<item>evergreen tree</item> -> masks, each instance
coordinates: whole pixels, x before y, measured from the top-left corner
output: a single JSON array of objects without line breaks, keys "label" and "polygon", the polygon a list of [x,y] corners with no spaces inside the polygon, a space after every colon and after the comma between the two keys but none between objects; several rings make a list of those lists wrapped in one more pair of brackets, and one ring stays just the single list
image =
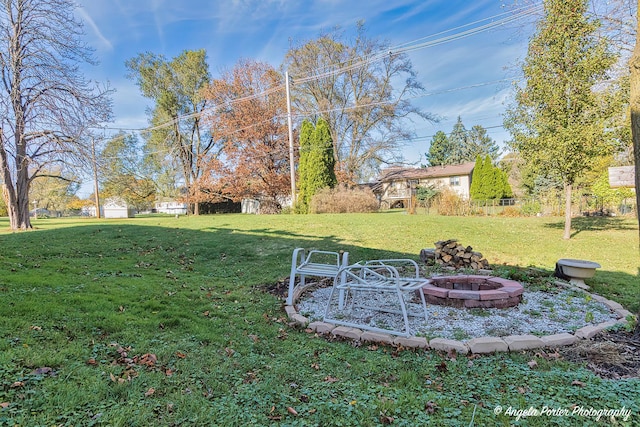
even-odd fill
[{"label": "evergreen tree", "polygon": [[498,170],[500,174],[501,190],[501,194],[499,198],[512,198],[514,194],[513,193],[512,189],[508,181],[508,174],[504,171],[498,168],[496,168],[497,172]]},{"label": "evergreen tree", "polygon": [[425,154],[427,162],[429,166],[436,166],[448,164],[451,149],[448,137],[443,131],[438,131],[433,137],[429,148],[429,152]]},{"label": "evergreen tree", "polygon": [[487,155],[484,160],[482,165],[481,178],[481,185],[482,189],[480,193],[484,195],[484,200],[495,199],[496,197],[495,179],[494,168],[491,159],[489,155]]},{"label": "evergreen tree", "polygon": [[513,193],[509,184],[507,174],[499,168],[493,166],[490,155],[487,155],[484,160],[478,154],[473,172],[470,193],[471,199],[475,201],[480,201],[498,199],[512,197]]},{"label": "evergreen tree", "polygon": [[475,125],[470,131],[466,129],[459,116],[449,136],[440,130],[433,136],[429,150],[425,155],[428,162],[429,166],[461,164],[461,163],[474,161],[477,155],[483,156],[490,155],[492,160],[496,160],[499,154],[500,150],[496,142],[487,135],[486,129],[479,125]]},{"label": "evergreen tree", "polygon": [[319,118],[314,132],[312,151],[313,166],[310,169],[310,188],[313,195],[319,190],[326,187],[333,188],[337,184],[337,180],[335,172],[335,159],[333,149],[333,142],[329,126],[326,120]]},{"label": "evergreen tree", "polygon": [[485,128],[479,125],[475,125],[469,132],[468,143],[468,156],[478,156],[476,155],[484,156],[489,155],[493,161],[496,161],[500,153],[500,149],[494,140],[490,137],[489,137]]},{"label": "evergreen tree", "polygon": [[468,133],[459,116],[458,119],[452,130],[451,134],[449,135],[450,153],[447,164],[459,164],[464,162],[473,160],[474,156],[469,158],[470,150]]},{"label": "evergreen tree", "polygon": [[298,182],[299,187],[298,202],[295,210],[300,213],[308,213],[309,206],[312,198],[318,191],[326,187],[333,188],[337,183],[335,172],[335,163],[333,151],[333,143],[328,124],[324,119],[319,118],[314,129],[313,124],[307,121],[303,122],[300,132],[300,157],[298,171],[299,177]]},{"label": "evergreen tree", "polygon": [[310,159],[312,142],[314,131],[314,125],[305,119],[301,125],[299,137],[300,141],[298,169],[298,190],[297,205],[295,208],[296,212],[301,213],[308,213],[308,203],[310,199],[308,184],[308,169],[313,166],[310,163]]},{"label": "evergreen tree", "polygon": [[483,164],[483,160],[481,156],[477,154],[476,158],[475,165],[473,170],[471,183],[470,188],[470,196],[472,200],[485,200],[486,197],[483,191],[484,189],[481,184],[482,180]]}]

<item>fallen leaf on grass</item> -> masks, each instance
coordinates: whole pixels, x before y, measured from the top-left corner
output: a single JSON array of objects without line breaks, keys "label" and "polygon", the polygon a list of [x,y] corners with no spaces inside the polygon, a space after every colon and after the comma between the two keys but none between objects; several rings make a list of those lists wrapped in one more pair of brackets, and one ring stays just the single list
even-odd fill
[{"label": "fallen leaf on grass", "polygon": [[94,359],[96,358],[91,358],[87,360],[86,364],[89,365],[94,366],[98,364],[96,360]]},{"label": "fallen leaf on grass", "polygon": [[435,413],[438,409],[438,405],[434,402],[432,401],[428,401],[425,405],[425,411],[430,414],[431,414]]},{"label": "fallen leaf on grass", "polygon": [[538,363],[534,360],[532,360],[527,363],[530,368],[533,369],[537,367],[538,365]]},{"label": "fallen leaf on grass", "polygon": [[152,387],[148,389],[144,394],[145,397],[149,397],[153,395],[155,393],[155,389]]},{"label": "fallen leaf on grass", "polygon": [[10,385],[11,388],[17,388],[22,387],[24,386],[24,382],[20,381],[17,381]]},{"label": "fallen leaf on grass", "polygon": [[208,317],[210,315],[210,311],[208,310],[204,312],[203,315],[204,317]]},{"label": "fallen leaf on grass", "polygon": [[381,414],[380,417],[380,422],[384,425],[392,424],[393,423],[395,419],[393,417]]},{"label": "fallen leaf on grass", "polygon": [[331,376],[328,376],[324,378],[325,383],[326,382],[331,383],[339,381],[339,379]]},{"label": "fallen leaf on grass", "polygon": [[10,403],[8,402],[1,402],[0,404],[0,408],[6,408],[10,406]]},{"label": "fallen leaf on grass", "polygon": [[295,416],[299,415],[298,414],[296,410],[292,407],[287,407],[287,411],[291,414]]},{"label": "fallen leaf on grass", "polygon": [[176,351],[176,356],[179,358],[183,359],[187,357],[187,355],[186,354],[179,351],[177,353]]},{"label": "fallen leaf on grass", "polygon": [[572,386],[576,386],[585,387],[586,385],[587,384],[578,380],[573,380],[571,384]]},{"label": "fallen leaf on grass", "polygon": [[30,327],[31,330],[38,331],[42,331],[42,328],[38,326],[33,325],[33,326]]},{"label": "fallen leaf on grass", "polygon": [[[143,365],[150,367],[154,367],[157,362],[157,356],[154,354],[150,353],[146,353],[141,356],[137,361],[138,364]],[[136,360],[136,358],[134,358],[134,363]]]}]

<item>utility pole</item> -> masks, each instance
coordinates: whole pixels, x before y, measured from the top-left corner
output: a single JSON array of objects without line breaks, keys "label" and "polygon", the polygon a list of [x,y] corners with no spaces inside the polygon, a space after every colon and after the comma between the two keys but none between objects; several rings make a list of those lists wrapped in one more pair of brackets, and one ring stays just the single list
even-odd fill
[{"label": "utility pole", "polygon": [[295,165],[294,152],[292,123],[291,109],[290,88],[290,80],[289,75],[287,70],[285,74],[286,98],[287,106],[288,134],[289,140],[289,149],[290,171],[291,189],[291,193],[292,213],[295,209],[296,199]]}]

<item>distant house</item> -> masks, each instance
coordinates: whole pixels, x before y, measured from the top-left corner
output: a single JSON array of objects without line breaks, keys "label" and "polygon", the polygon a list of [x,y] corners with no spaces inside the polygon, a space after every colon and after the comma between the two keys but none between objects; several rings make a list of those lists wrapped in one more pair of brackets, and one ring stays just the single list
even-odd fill
[{"label": "distant house", "polygon": [[102,206],[102,210],[104,214],[104,218],[131,218],[135,216],[135,209],[131,206],[127,204],[125,200],[119,197],[115,196],[106,199]]},{"label": "distant house", "polygon": [[456,192],[462,199],[470,199],[471,176],[476,162],[469,162],[457,165],[435,166],[424,168],[415,168],[393,167],[383,170],[376,183],[371,187],[378,197],[383,208],[402,207],[409,207],[411,196],[418,186],[432,186],[442,189],[446,188]]},{"label": "distant house", "polygon": [[176,215],[183,215],[187,214],[187,203],[175,201],[173,200],[169,201],[155,202],[155,212]]}]

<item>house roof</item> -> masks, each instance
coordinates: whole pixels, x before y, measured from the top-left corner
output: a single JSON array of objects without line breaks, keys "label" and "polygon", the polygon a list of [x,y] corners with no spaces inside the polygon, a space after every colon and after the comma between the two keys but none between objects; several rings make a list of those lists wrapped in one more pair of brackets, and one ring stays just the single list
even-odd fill
[{"label": "house roof", "polygon": [[424,168],[413,168],[393,167],[383,170],[378,178],[378,182],[413,180],[448,177],[453,176],[459,176],[470,175],[475,165],[475,162],[462,163],[464,164],[440,166],[435,166]]}]

